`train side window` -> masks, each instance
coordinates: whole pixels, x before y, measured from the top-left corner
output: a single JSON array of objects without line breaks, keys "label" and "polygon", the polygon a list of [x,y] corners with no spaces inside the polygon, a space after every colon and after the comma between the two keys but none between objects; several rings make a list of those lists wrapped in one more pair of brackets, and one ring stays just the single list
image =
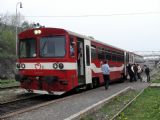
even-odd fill
[{"label": "train side window", "polygon": [[118,55],[118,61],[123,62],[124,62],[124,55]]},{"label": "train side window", "polygon": [[117,55],[117,61],[120,61],[121,57],[120,55]]},{"label": "train side window", "polygon": [[96,46],[93,46],[92,44],[91,49],[91,59],[96,59],[97,57]]},{"label": "train side window", "polygon": [[124,62],[124,55],[122,55],[122,62]]},{"label": "train side window", "polygon": [[105,59],[104,52],[105,51],[101,48],[98,48],[98,59],[102,59],[101,60]]},{"label": "train side window", "polygon": [[111,54],[110,50],[105,50],[105,56],[107,60],[111,60]]},{"label": "train side window", "polygon": [[115,61],[116,61],[117,57],[116,59],[116,52],[114,51],[112,51],[112,60]]},{"label": "train side window", "polygon": [[124,58],[123,60],[124,56],[121,54],[119,54],[118,57],[118,61],[123,62]]},{"label": "train side window", "polygon": [[120,62],[122,58],[122,56],[120,52],[116,52],[117,60],[118,61]]},{"label": "train side window", "polygon": [[129,62],[129,53],[126,53],[126,62]]},{"label": "train side window", "polygon": [[124,62],[124,53],[123,52],[119,53],[121,54],[121,62]]},{"label": "train side window", "polygon": [[90,49],[88,45],[86,45],[86,65],[89,66],[90,66]]}]

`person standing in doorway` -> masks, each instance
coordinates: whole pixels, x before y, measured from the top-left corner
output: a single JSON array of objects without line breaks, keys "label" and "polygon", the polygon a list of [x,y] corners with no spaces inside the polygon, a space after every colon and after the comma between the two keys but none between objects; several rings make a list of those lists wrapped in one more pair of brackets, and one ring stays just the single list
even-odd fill
[{"label": "person standing in doorway", "polygon": [[74,54],[74,46],[71,42],[70,47],[70,56],[74,56],[75,52]]},{"label": "person standing in doorway", "polygon": [[103,72],[103,77],[105,85],[105,89],[108,89],[109,85],[110,77],[110,69],[108,63],[108,62],[109,61],[105,60],[103,65],[101,66],[102,74]]}]

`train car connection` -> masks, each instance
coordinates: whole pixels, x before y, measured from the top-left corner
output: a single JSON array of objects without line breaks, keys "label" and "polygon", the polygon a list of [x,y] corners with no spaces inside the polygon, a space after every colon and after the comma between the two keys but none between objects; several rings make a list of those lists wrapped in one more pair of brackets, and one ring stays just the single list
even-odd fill
[{"label": "train car connection", "polygon": [[47,94],[55,94],[60,95],[65,93],[73,89],[78,87],[83,86],[95,87],[104,83],[103,77],[101,69],[101,62],[106,59],[107,59],[111,70],[110,75],[110,81],[121,80],[127,75],[126,69],[126,65],[130,62],[134,62],[133,58],[131,57],[131,53],[124,50],[96,40],[92,38],[82,35],[66,30],[58,28],[36,28],[34,29],[30,29],[20,33],[17,38],[19,38],[17,48],[18,57],[16,65],[18,72],[15,76],[16,80],[20,82],[21,88],[23,88],[30,92],[36,93]]}]

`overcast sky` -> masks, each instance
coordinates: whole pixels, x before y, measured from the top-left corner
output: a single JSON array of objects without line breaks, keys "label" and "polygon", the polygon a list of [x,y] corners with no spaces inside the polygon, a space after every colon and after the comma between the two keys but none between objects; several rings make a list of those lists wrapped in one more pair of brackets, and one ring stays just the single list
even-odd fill
[{"label": "overcast sky", "polygon": [[[39,23],[47,27],[51,27],[62,28],[88,36],[92,36],[96,39],[103,42],[131,51],[160,51],[160,0],[21,0],[22,4],[23,4],[23,8],[18,10],[21,14],[25,16],[25,20],[32,22]],[[16,4],[20,0],[0,0],[0,13],[6,13],[15,14],[16,8]]]}]

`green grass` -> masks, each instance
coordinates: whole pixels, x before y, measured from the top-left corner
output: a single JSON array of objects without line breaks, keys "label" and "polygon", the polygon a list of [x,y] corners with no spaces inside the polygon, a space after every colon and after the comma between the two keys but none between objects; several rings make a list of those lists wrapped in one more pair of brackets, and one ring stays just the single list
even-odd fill
[{"label": "green grass", "polygon": [[16,86],[20,85],[18,84],[20,83],[15,80],[0,80],[0,88],[4,88],[9,87]]},{"label": "green grass", "polygon": [[125,109],[123,113],[121,113],[119,117],[115,120],[159,120],[160,118],[160,88],[148,88],[142,93],[143,94],[139,96],[136,101],[133,102],[129,107]]},{"label": "green grass", "polygon": [[154,83],[160,83],[160,71],[159,68],[155,74],[151,76],[151,82]]},{"label": "green grass", "polygon": [[160,77],[159,79],[153,80],[152,79],[152,83],[160,83]]},{"label": "green grass", "polygon": [[136,92],[132,90],[130,91],[127,92],[127,93],[117,97],[110,102],[104,105],[100,110],[96,111],[95,112],[88,115],[80,119],[83,120],[95,120],[99,119],[100,120],[105,120],[103,119],[107,120],[110,119],[121,109],[132,99],[137,95],[137,92]]},{"label": "green grass", "polygon": [[[137,99],[118,116],[115,120],[159,120],[160,118],[160,88],[147,88]],[[129,102],[129,100],[133,99],[137,94],[136,92],[131,91],[126,94],[118,97],[112,101],[103,106],[101,109],[82,118],[80,119],[83,120],[108,120],[112,118],[121,108]]]}]

